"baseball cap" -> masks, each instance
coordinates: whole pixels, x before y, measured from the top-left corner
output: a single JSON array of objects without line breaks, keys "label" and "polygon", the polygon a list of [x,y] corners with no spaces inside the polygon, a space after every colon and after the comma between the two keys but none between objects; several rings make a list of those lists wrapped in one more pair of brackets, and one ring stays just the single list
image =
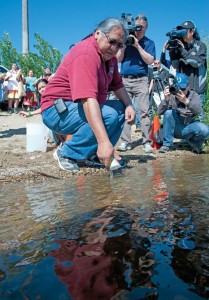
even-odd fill
[{"label": "baseball cap", "polygon": [[177,73],[175,77],[176,81],[178,85],[181,89],[185,89],[186,88],[189,81],[188,82],[188,77],[183,73]]},{"label": "baseball cap", "polygon": [[180,28],[187,29],[195,29],[195,26],[193,22],[191,21],[187,21],[183,22],[181,25],[177,26]]}]

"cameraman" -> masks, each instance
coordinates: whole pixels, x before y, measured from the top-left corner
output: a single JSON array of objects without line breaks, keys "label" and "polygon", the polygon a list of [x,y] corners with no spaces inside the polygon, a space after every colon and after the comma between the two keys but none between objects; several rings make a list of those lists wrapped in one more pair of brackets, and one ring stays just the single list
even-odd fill
[{"label": "cameraman", "polygon": [[[126,44],[126,47],[118,51],[117,56],[118,62],[121,62],[121,73],[123,80],[124,85],[132,101],[133,101],[134,96],[139,108],[140,121],[144,147],[143,148],[145,152],[153,152],[153,148],[151,146],[151,141],[149,136],[150,124],[149,108],[148,75],[148,65],[151,65],[153,63],[155,56],[155,46],[154,42],[145,36],[146,31],[148,26],[148,21],[146,15],[140,14],[134,19],[136,28],[140,25],[141,29],[136,31],[135,30],[135,35],[132,35],[133,39],[133,44]],[[131,142],[131,126],[126,123],[123,131],[121,137],[121,144],[117,149],[121,151],[124,151],[132,149]]]},{"label": "cameraman", "polygon": [[151,72],[151,83],[150,81],[151,96],[154,101],[155,106],[158,107],[161,101],[164,100],[164,86],[168,85],[169,72],[167,68],[163,67],[162,66],[160,61],[159,60],[155,60],[152,65]]},{"label": "cameraman", "polygon": [[190,89],[190,85],[188,79],[186,75],[182,73],[177,73],[175,80],[176,84],[172,88],[167,86],[164,91],[165,99],[159,104],[158,111],[159,115],[164,115],[163,120],[163,145],[158,152],[163,153],[168,152],[172,150],[173,141],[174,137],[186,139],[194,152],[200,153],[202,152],[203,144],[204,140],[209,136],[209,127],[203,123],[197,120],[198,116],[202,111],[202,108],[200,96],[194,91]]},{"label": "cameraman", "polygon": [[[177,72],[181,72],[186,74],[189,78],[190,88],[197,92],[200,96],[203,107],[205,100],[205,94],[207,87],[207,60],[206,62],[207,54],[207,48],[205,44],[201,41],[195,25],[192,21],[185,21],[180,25],[175,28],[178,30],[185,29],[187,30],[187,34],[179,39],[177,39],[179,47],[178,51],[174,50],[169,51],[171,62],[174,68],[177,68]],[[178,61],[178,64],[175,63]]]}]

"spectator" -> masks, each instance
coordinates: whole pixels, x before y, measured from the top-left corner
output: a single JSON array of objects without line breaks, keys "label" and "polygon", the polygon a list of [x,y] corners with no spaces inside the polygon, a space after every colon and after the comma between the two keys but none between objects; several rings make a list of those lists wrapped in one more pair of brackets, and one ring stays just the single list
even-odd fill
[{"label": "spectator", "polygon": [[158,107],[160,103],[164,98],[164,88],[167,84],[168,86],[169,71],[161,66],[161,61],[156,59],[152,64],[153,68],[151,68],[151,75],[150,75],[152,79],[151,78],[150,86],[149,88],[151,89],[152,97],[154,101],[155,106]]},{"label": "spectator", "polygon": [[0,73],[0,105],[1,103],[4,99],[4,85],[3,87],[4,80],[6,76],[6,74],[4,73]]},{"label": "spectator", "polygon": [[[48,81],[45,79],[39,79],[36,84],[39,95],[40,93],[40,98],[43,93],[45,89],[47,84],[48,84]],[[25,117],[30,117],[34,115],[41,114],[41,108],[39,108],[33,111],[28,110],[30,111],[20,111],[20,115],[24,116]]]},{"label": "spectator", "polygon": [[[146,153],[153,152],[153,148],[151,146],[151,141],[149,135],[150,127],[149,104],[149,94],[148,89],[149,85],[148,80],[148,65],[152,64],[154,60],[155,54],[155,46],[154,42],[145,36],[146,31],[148,26],[148,21],[146,17],[142,14],[135,17],[135,26],[140,25],[141,29],[135,32],[134,40],[134,44],[128,44],[118,52],[117,57],[119,62],[121,62],[121,73],[123,80],[124,85],[130,97],[136,101],[139,108],[139,112],[143,142],[143,148]],[[126,123],[123,131],[121,137],[121,143],[117,150],[124,151],[132,149],[131,140],[131,125]]]},{"label": "spectator", "polygon": [[[110,18],[101,22],[93,34],[74,46],[67,54],[51,80],[47,86],[42,97],[41,105],[43,121],[47,127],[60,134],[73,134],[72,138],[62,144],[60,148],[55,151],[54,156],[58,161],[60,168],[67,171],[79,171],[78,163],[93,166],[101,165],[109,168],[111,158],[114,157],[120,161],[120,157],[115,151],[114,146],[117,142],[121,134],[125,119],[132,125],[135,117],[135,113],[130,100],[122,82],[118,69],[117,60],[115,56],[120,48],[123,48],[126,37],[126,30],[123,23],[117,19]],[[108,91],[113,91],[119,100],[106,100]]]},{"label": "spectator", "polygon": [[47,67],[44,72],[44,73],[41,78],[44,79],[46,79],[48,82],[52,77],[53,75],[50,68],[48,67]]},{"label": "spectator", "polygon": [[[37,83],[37,89],[40,96],[40,99],[48,83],[49,82],[45,79],[39,79]],[[54,133],[50,130],[49,129],[49,134],[54,143],[58,145],[65,140],[65,136],[62,136]],[[31,117],[35,115],[41,114],[41,108],[39,108],[33,111],[20,111],[20,115],[24,117]]]},{"label": "spectator", "polygon": [[28,75],[29,76],[25,77],[25,88],[26,94],[25,98],[23,102],[23,105],[27,106],[27,110],[33,109],[33,108],[37,106],[38,102],[35,86],[36,81],[37,83],[37,78],[34,76],[33,71],[34,70],[29,70]]},{"label": "spectator", "polygon": [[177,71],[180,72],[185,73],[188,77],[190,85],[190,88],[197,92],[200,96],[202,104],[203,106],[205,102],[205,95],[207,87],[207,60],[206,62],[207,54],[207,48],[205,44],[201,41],[197,29],[195,25],[192,21],[184,21],[181,25],[177,26],[177,29],[186,29],[187,32],[185,36],[184,35],[180,41],[179,39],[179,51],[169,51],[171,62],[174,67],[177,67]]},{"label": "spectator", "polygon": [[12,65],[12,69],[6,73],[5,81],[8,81],[8,113],[11,114],[13,113],[13,101],[14,103],[14,113],[18,113],[19,100],[18,93],[18,82],[16,78],[18,74],[18,70],[19,70],[17,63],[13,63]]},{"label": "spectator", "polygon": [[[171,94],[169,87],[166,87],[164,91],[165,96],[165,100],[161,101],[161,102],[158,108],[158,112],[160,115],[164,115],[163,120],[163,145],[158,152],[164,153],[168,152],[172,150],[173,141],[174,137],[187,140],[191,147],[194,152],[201,153],[202,151],[204,141],[209,135],[209,127],[203,123],[197,120],[198,115],[202,112],[202,108],[200,96],[194,91],[190,89],[190,85],[188,79],[186,75],[182,73],[177,73],[176,78],[176,94]],[[179,85],[179,91],[177,91]]]}]

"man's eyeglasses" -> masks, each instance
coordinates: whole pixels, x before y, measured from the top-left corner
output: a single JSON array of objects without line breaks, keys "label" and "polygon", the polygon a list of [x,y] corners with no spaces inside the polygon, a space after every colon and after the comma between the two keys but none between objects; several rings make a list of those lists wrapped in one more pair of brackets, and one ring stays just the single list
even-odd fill
[{"label": "man's eyeglasses", "polygon": [[124,44],[123,43],[119,43],[115,40],[111,38],[105,33],[104,34],[108,41],[111,46],[115,46],[118,50],[123,48],[124,46]]}]

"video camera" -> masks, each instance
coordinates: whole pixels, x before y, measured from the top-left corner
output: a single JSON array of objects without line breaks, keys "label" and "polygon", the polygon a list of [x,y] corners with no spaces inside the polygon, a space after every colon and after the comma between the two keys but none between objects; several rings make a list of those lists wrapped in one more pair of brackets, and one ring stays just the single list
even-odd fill
[{"label": "video camera", "polygon": [[[126,45],[132,45],[134,44],[134,40],[133,35],[134,37],[136,31],[140,31],[142,28],[142,26],[140,24],[136,25],[135,26],[134,19],[131,14],[128,14],[122,13],[121,18],[124,22],[126,30],[127,30],[129,35],[128,36],[126,41]],[[133,36],[131,36],[132,34]]]},{"label": "video camera", "polygon": [[170,76],[168,80],[169,88],[169,92],[174,95],[175,95],[181,91],[179,90],[181,90],[179,86],[176,82],[175,78],[172,76]]},{"label": "video camera", "polygon": [[176,49],[181,47],[178,41],[180,39],[186,35],[187,34],[187,30],[185,29],[180,29],[174,28],[173,30],[167,33],[166,32],[166,36],[169,36],[170,39],[168,41],[167,50],[171,50]]},{"label": "video camera", "polygon": [[154,66],[152,67],[153,71],[153,76],[154,78],[158,78],[159,76],[159,72],[157,67]]}]

